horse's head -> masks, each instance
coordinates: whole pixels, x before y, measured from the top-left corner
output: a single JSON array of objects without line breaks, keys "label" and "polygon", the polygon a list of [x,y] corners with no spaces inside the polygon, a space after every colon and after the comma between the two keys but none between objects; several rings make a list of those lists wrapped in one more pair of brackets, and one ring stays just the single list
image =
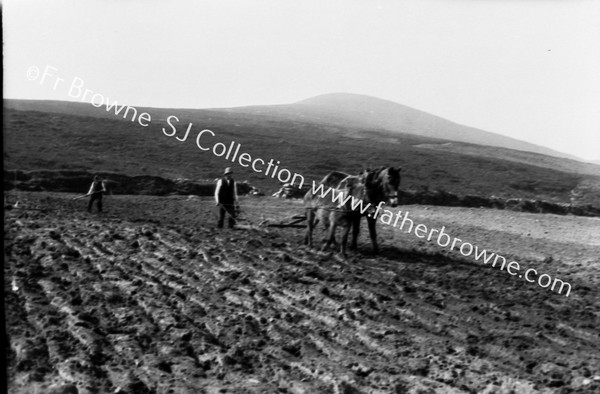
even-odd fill
[{"label": "horse's head", "polygon": [[398,206],[398,191],[401,180],[400,172],[401,168],[387,167],[369,172],[365,179],[365,183],[367,187],[371,202],[384,201],[393,207]]}]

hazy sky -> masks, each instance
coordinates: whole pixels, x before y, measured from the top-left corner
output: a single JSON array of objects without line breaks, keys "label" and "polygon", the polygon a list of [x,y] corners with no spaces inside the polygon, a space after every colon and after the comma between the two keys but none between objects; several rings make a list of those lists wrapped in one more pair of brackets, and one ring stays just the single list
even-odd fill
[{"label": "hazy sky", "polygon": [[123,103],[141,106],[201,108],[287,103],[326,93],[341,92],[365,94],[398,102],[460,123],[525,140],[588,159],[600,159],[600,1],[522,0],[314,0],[215,0],[211,1],[123,0],[9,0],[3,2],[5,98],[73,100],[64,88],[53,90],[50,83],[31,82],[27,78],[28,67],[56,67],[58,76],[70,83],[75,76],[83,79],[86,88]]}]

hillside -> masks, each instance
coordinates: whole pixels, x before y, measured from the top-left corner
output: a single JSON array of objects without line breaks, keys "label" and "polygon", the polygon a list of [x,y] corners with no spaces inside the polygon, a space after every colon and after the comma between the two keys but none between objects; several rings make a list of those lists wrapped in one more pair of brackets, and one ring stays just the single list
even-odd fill
[{"label": "hillside", "polygon": [[[402,190],[442,190],[459,195],[496,196],[506,198],[538,198],[555,202],[600,205],[600,167],[571,160],[512,150],[466,148],[473,145],[455,143],[449,149],[442,140],[360,126],[348,121],[336,123],[313,116],[287,115],[282,106],[227,109],[207,110],[138,108],[138,112],[147,111],[152,115],[152,122],[147,128],[89,104],[60,102],[5,100],[4,136],[5,142],[5,165],[6,169],[31,170],[47,169],[96,171],[129,175],[151,175],[171,179],[190,179],[196,181],[209,181],[220,175],[224,167],[232,165],[230,161],[199,150],[195,143],[195,136],[201,129],[210,128],[216,135],[212,143],[236,141],[253,157],[281,161],[281,167],[303,175],[307,182],[320,179],[332,169],[355,173],[366,167],[393,165],[402,167]],[[237,179],[246,180],[269,193],[281,187],[279,181],[234,164]],[[179,116],[179,133],[184,132],[188,122],[193,122],[192,135],[184,144],[164,134],[161,128],[170,129],[165,120],[172,115]],[[300,108],[312,104],[296,104]]]},{"label": "hillside", "polygon": [[345,123],[366,128],[383,130],[439,139],[512,149],[548,155],[563,158],[576,159],[574,156],[498,134],[458,124],[434,115],[390,101],[362,95],[339,93],[334,93],[314,97],[289,105],[263,107],[259,106],[234,109],[238,111],[247,111],[255,114],[274,110],[288,116],[294,115],[305,118],[317,119],[323,122],[338,124]]},{"label": "hillside", "polygon": [[[175,112],[187,116],[191,116],[214,111],[232,114],[248,114],[292,121],[308,121],[314,123],[341,125],[349,125],[365,129],[411,134],[418,136],[486,146],[498,147],[582,161],[574,156],[534,144],[486,131],[458,124],[434,115],[390,101],[364,95],[341,93],[333,93],[317,96],[288,105],[263,105],[229,108],[220,108],[207,110],[185,109],[139,108],[156,113],[163,119]],[[91,105],[84,103],[30,100],[5,100],[5,106],[12,109],[103,117],[110,118],[114,115],[103,110],[99,111]]]}]

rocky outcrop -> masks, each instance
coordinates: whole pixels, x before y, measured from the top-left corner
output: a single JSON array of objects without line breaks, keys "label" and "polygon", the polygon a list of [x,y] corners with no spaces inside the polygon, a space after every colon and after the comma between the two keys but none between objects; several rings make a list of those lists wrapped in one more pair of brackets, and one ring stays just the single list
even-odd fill
[{"label": "rocky outcrop", "polygon": [[[215,183],[201,183],[183,179],[172,180],[156,176],[143,175],[139,176],[130,176],[104,172],[92,173],[85,171],[48,170],[26,171],[10,171],[4,170],[4,190],[18,189],[24,191],[44,191],[86,193],[95,174],[106,180],[107,188],[114,194],[155,195],[191,195],[208,196],[214,194]],[[247,182],[238,182],[238,193],[246,194],[250,191],[251,187]]]},{"label": "rocky outcrop", "polygon": [[580,216],[600,216],[600,208],[592,205],[579,205],[518,198],[506,199],[494,196],[486,197],[482,196],[470,195],[461,196],[445,191],[400,191],[400,204],[417,204],[447,206],[459,206],[464,207],[505,209],[515,211],[537,213],[549,213],[561,215],[565,215],[570,214]]}]

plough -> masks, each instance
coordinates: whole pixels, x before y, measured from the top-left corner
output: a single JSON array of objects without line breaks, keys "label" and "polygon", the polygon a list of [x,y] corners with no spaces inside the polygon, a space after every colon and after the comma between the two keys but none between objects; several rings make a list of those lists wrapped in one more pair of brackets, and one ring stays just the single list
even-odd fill
[{"label": "plough", "polygon": [[305,215],[293,215],[293,216],[283,219],[278,223],[270,223],[266,225],[269,227],[287,227],[302,228],[306,226],[303,224],[299,224],[307,219]]}]

